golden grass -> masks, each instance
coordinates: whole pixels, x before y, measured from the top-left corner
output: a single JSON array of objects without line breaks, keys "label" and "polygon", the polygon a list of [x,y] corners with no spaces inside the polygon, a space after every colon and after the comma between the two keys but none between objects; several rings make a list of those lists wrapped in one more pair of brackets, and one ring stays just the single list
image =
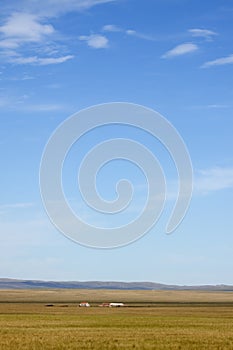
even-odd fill
[{"label": "golden grass", "polygon": [[169,303],[173,302],[180,303],[201,302],[199,303],[208,302],[226,302],[233,303],[233,292],[220,292],[198,291],[155,291],[151,290],[147,291],[109,290],[99,290],[65,289],[41,290],[35,289],[37,290],[0,290],[0,302],[17,302],[56,303],[75,303],[83,301],[89,301],[93,303],[115,301],[130,303],[155,303],[164,302]]},{"label": "golden grass", "polygon": [[[104,291],[81,291],[77,290],[41,291],[0,291],[0,350],[67,349],[94,349],[98,350],[115,349],[127,350],[132,349],[194,349],[198,350],[205,349],[215,350],[233,349],[233,293],[179,292]],[[119,308],[102,308],[98,307],[84,308],[78,308],[77,303],[82,300],[87,300],[93,303],[107,300],[112,301],[127,301],[131,307]],[[53,307],[44,306],[51,302],[55,303]],[[150,304],[143,304],[146,300]]]}]

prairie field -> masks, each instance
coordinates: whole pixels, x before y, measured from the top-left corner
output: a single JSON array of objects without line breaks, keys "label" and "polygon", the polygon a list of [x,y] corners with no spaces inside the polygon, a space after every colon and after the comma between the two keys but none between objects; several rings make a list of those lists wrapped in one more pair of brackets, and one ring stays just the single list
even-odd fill
[{"label": "prairie field", "polygon": [[[0,293],[0,349],[24,350],[39,349],[95,349],[99,350],[112,349],[228,349],[233,349],[233,292],[163,291],[130,291],[96,290],[3,290]],[[125,307],[120,308],[107,308],[97,306],[103,302],[125,302]],[[82,301],[87,301],[91,304],[91,308],[81,308],[77,305]]]}]

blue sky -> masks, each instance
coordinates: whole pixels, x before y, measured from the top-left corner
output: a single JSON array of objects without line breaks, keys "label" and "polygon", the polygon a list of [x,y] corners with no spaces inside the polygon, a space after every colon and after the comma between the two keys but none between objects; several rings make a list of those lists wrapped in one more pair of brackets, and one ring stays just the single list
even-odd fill
[{"label": "blue sky", "polygon": [[[233,200],[233,143],[232,139],[233,85],[233,51],[232,47],[233,23],[233,6],[227,1],[149,0],[145,1],[133,0],[77,0],[15,1],[1,6],[0,25],[0,127],[1,176],[0,219],[0,277],[60,280],[100,280],[149,281],[184,284],[225,283],[232,284],[233,256],[233,226],[232,222]],[[110,137],[130,137],[141,142],[155,152],[163,167],[170,187],[170,195],[158,224],[144,237],[132,244],[122,248],[107,250],[92,249],[81,246],[67,239],[52,226],[44,210],[41,200],[39,186],[39,167],[43,150],[51,134],[62,121],[79,110],[97,104],[114,101],[131,102],[155,109],[169,120],[181,134],[189,150],[194,170],[194,194],[188,213],[179,228],[171,235],[165,235],[165,227],[174,204],[173,186],[176,181],[176,172],[167,153],[159,143],[148,136],[123,127],[102,129],[82,140],[80,154],[78,144],[73,147],[64,167],[64,187],[76,210],[85,219],[106,224],[106,217],[99,218],[82,205],[76,185],[77,168],[82,156],[97,142],[106,140]],[[116,161],[111,168],[110,163],[97,180],[100,193],[108,199],[112,199],[114,182],[123,176],[131,179],[137,189],[131,214],[113,220],[110,224],[127,221],[135,212],[145,195],[143,176],[131,165]]]}]

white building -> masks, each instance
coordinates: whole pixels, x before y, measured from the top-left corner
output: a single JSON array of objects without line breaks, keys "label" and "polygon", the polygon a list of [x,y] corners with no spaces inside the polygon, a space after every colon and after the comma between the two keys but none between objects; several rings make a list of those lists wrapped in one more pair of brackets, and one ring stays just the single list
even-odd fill
[{"label": "white building", "polygon": [[79,307],[90,307],[90,304],[87,302],[81,302],[79,305]]},{"label": "white building", "polygon": [[109,306],[110,307],[122,307],[125,305],[122,303],[118,303],[112,302],[114,303],[110,303]]}]

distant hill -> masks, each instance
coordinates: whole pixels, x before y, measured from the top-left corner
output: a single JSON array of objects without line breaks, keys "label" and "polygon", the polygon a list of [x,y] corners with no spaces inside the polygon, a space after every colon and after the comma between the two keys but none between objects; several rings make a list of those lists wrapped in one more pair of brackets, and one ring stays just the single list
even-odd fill
[{"label": "distant hill", "polygon": [[233,286],[227,285],[209,285],[191,286],[187,286],[169,285],[151,282],[114,282],[90,281],[84,282],[72,281],[68,282],[58,281],[59,282],[53,281],[25,280],[21,280],[4,278],[0,278],[0,289],[65,289],[103,289],[126,290],[186,290],[221,291],[233,291]]}]

